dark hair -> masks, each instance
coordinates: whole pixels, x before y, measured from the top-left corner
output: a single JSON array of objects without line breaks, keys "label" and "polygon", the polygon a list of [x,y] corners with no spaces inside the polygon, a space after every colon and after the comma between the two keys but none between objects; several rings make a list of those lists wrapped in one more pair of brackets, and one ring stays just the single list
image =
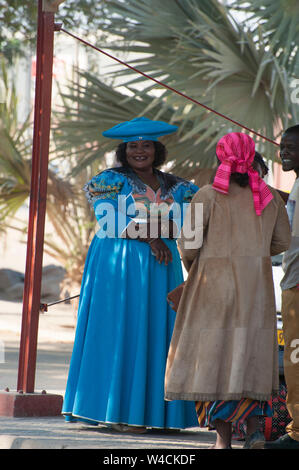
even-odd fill
[{"label": "dark hair", "polygon": [[249,177],[247,173],[240,173],[236,172],[231,174],[231,179],[241,186],[242,187],[246,187],[249,183]]},{"label": "dark hair", "polygon": [[296,125],[295,125],[286,129],[287,130],[283,131],[283,134],[295,134],[299,135],[299,124],[298,124]]},{"label": "dark hair", "polygon": [[[155,158],[153,163],[153,167],[155,168],[161,166],[166,160],[167,154],[167,150],[165,146],[161,142],[157,141],[153,141],[153,142],[155,149]],[[123,167],[124,166],[128,166],[126,155],[126,150],[127,144],[128,143],[124,142],[120,144],[119,144],[116,150],[116,155],[117,161],[121,163]]]},{"label": "dark hair", "polygon": [[[249,183],[249,177],[247,173],[233,173],[231,176],[234,181],[242,187],[246,187]],[[255,152],[254,162],[259,163],[261,166],[263,170],[264,174],[264,176],[267,175],[269,170],[263,159],[263,158],[259,152]]]},{"label": "dark hair", "polygon": [[259,152],[255,152],[254,162],[255,162],[261,165],[264,175],[264,176],[268,174],[269,169],[264,160],[262,156]]},{"label": "dark hair", "polygon": [[[234,172],[236,173],[232,173],[230,177],[230,181],[234,181],[242,187],[246,187],[249,183],[249,178],[247,173],[242,173]],[[216,155],[218,163],[219,164],[221,164],[221,160]]]}]

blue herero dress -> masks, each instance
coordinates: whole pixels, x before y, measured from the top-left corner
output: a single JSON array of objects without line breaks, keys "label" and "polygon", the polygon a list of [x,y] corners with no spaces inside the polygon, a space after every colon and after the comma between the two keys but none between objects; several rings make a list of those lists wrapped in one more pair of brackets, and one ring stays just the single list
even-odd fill
[{"label": "blue herero dress", "polygon": [[[142,182],[131,169],[116,168],[107,170],[96,176],[86,185],[87,194],[93,205],[100,227],[91,244],[87,257],[82,281],[76,333],[62,412],[71,419],[75,417],[102,423],[118,423],[159,428],[184,428],[198,425],[194,402],[174,401],[164,401],[164,377],[167,355],[175,320],[175,314],[166,301],[167,294],[183,281],[181,262],[175,240],[163,239],[172,252],[173,261],[167,266],[158,262],[152,254],[149,244],[135,240],[121,238],[120,234],[132,220],[135,211],[141,204],[147,209],[151,201],[158,205],[164,203],[164,209],[179,227],[183,219],[183,212],[176,209],[185,209],[198,188],[193,184],[174,176],[155,170],[161,186],[156,193]],[[113,217],[107,216],[111,208],[116,209]]]}]

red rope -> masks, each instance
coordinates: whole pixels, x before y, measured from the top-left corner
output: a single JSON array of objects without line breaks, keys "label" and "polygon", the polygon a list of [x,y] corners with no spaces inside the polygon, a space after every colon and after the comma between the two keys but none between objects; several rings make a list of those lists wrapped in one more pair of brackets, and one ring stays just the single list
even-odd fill
[{"label": "red rope", "polygon": [[244,129],[277,146],[280,145],[276,142],[249,128],[238,122],[228,117],[201,103],[185,94],[166,84],[154,78],[134,67],[123,61],[100,49],[84,40],[69,32],[62,28],[60,30],[72,37],[76,39],[86,45],[114,60],[139,74],[143,75],[146,78],[151,80],[173,92],[196,104],[217,115]]}]

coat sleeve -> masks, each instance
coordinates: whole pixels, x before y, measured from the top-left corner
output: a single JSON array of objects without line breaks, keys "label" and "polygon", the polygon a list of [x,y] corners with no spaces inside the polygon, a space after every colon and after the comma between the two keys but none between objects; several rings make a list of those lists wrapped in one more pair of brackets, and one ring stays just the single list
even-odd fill
[{"label": "coat sleeve", "polygon": [[273,256],[286,251],[289,247],[291,240],[291,231],[288,217],[287,212],[285,208],[284,203],[280,195],[275,191],[274,196],[276,201],[278,205],[278,211],[276,221],[273,232],[271,243],[270,251],[271,256]]},{"label": "coat sleeve", "polygon": [[208,226],[212,201],[210,187],[206,186],[196,192],[189,205],[185,215],[182,229],[178,241],[178,246],[182,259],[184,265],[187,271],[189,271],[194,260],[199,254],[203,241],[204,234]]}]

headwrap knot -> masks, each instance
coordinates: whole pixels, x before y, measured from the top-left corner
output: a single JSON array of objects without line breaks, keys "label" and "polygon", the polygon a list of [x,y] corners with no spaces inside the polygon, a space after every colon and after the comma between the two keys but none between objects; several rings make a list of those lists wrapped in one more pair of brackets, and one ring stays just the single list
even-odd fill
[{"label": "headwrap knot", "polygon": [[257,171],[253,169],[252,164],[255,154],[255,144],[251,137],[243,133],[230,133],[221,138],[218,143],[216,149],[216,154],[221,163],[218,168],[213,183],[213,188],[222,193],[227,194],[229,189],[230,177],[232,173],[247,173],[249,178],[249,184],[253,195],[254,207],[257,215],[261,215],[262,211],[269,203],[273,199],[273,195],[266,184],[260,177]]}]

